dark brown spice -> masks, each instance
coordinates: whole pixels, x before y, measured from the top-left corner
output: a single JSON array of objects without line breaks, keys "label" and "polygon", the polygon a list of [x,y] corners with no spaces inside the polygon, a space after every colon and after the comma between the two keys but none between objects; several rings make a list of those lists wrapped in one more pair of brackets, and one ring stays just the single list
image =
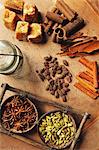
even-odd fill
[{"label": "dark brown spice", "polygon": [[63,64],[66,66],[69,66],[69,63],[65,60],[63,60]]},{"label": "dark brown spice", "polygon": [[54,95],[55,93],[55,91],[53,90],[49,92],[51,93],[50,94]]},{"label": "dark brown spice", "polygon": [[53,90],[56,91],[58,87],[58,86],[54,84],[53,86]]},{"label": "dark brown spice", "polygon": [[68,76],[71,77],[72,77],[72,75],[69,71]]},{"label": "dark brown spice", "polygon": [[53,56],[47,56],[43,58],[45,59],[43,60],[50,61],[51,61],[52,57]]},{"label": "dark brown spice", "polygon": [[70,85],[67,83],[63,83],[63,87],[68,87]]},{"label": "dark brown spice", "polygon": [[63,61],[64,65],[59,65],[59,63],[56,57],[48,56],[46,57],[44,57],[44,68],[39,71],[41,72],[37,74],[40,76],[40,77],[43,82],[46,79],[48,81],[48,85],[46,86],[46,90],[50,92],[53,96],[54,94],[56,98],[63,97],[62,100],[63,98],[65,102],[66,100],[64,99],[67,99],[63,96],[66,96],[68,91],[69,91],[68,86],[69,88],[69,83],[70,83],[72,79],[72,75],[69,71],[66,66],[68,66],[68,62],[65,60]]},{"label": "dark brown spice", "polygon": [[67,76],[66,79],[68,83],[71,83],[72,82],[72,78],[69,76]]},{"label": "dark brown spice", "polygon": [[45,69],[44,68],[40,70],[40,73],[44,73]]},{"label": "dark brown spice", "polygon": [[51,77],[50,75],[47,75],[46,78],[48,81],[52,78]]},{"label": "dark brown spice", "polygon": [[63,103],[64,102],[68,101],[67,100],[66,96],[62,96]]},{"label": "dark brown spice", "polygon": [[44,75],[40,73],[38,75],[43,82],[45,79]]},{"label": "dark brown spice", "polygon": [[58,98],[59,98],[59,94],[58,91],[55,91],[55,97]]}]

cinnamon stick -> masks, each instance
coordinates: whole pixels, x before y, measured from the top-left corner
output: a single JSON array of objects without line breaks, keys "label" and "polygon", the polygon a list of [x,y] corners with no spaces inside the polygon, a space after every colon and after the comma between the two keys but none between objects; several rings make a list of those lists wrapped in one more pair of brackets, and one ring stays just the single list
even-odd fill
[{"label": "cinnamon stick", "polygon": [[[94,37],[87,39],[83,40],[85,39],[80,40],[79,38],[79,40],[75,42],[76,41],[72,42],[71,41],[71,46],[68,46],[68,51],[69,51],[71,55],[76,53],[80,53],[83,52],[84,49],[88,46],[94,43]],[[66,47],[62,48],[62,51],[64,48]]]},{"label": "cinnamon stick", "polygon": [[70,22],[66,25],[63,27],[65,29],[67,37],[70,36],[78,31],[83,27],[84,27],[85,24],[83,19],[79,17],[77,17],[77,19],[72,22]]},{"label": "cinnamon stick", "polygon": [[89,77],[90,75],[93,79],[93,70],[91,70],[88,68],[87,67],[86,73],[89,74]]},{"label": "cinnamon stick", "polygon": [[86,81],[77,75],[76,78],[80,83],[81,84],[95,93],[99,92],[97,91],[98,90],[93,87],[93,83],[92,85],[91,83]]},{"label": "cinnamon stick", "polygon": [[[93,78],[93,71],[92,71],[89,69],[88,69],[84,72],[87,74],[91,77]],[[98,82],[99,80],[99,68],[98,70]]]},{"label": "cinnamon stick", "polygon": [[[94,75],[90,74],[90,72],[87,71],[79,73],[79,76],[84,79],[92,83],[93,85],[93,76]],[[99,82],[99,73],[98,75],[98,84]]]},{"label": "cinnamon stick", "polygon": [[81,51],[79,52],[84,52],[91,53],[97,51],[99,51],[99,40],[94,41],[92,44],[89,45]]},{"label": "cinnamon stick", "polygon": [[46,15],[47,18],[57,23],[58,23],[62,24],[65,19],[62,15],[61,17],[60,15],[53,12],[49,12],[49,10]]},{"label": "cinnamon stick", "polygon": [[52,35],[52,41],[55,42],[56,42],[56,38],[59,32],[60,32],[60,28],[57,27],[54,31]]},{"label": "cinnamon stick", "polygon": [[53,30],[53,31],[57,28],[59,24],[57,23],[55,23],[52,28]]},{"label": "cinnamon stick", "polygon": [[92,78],[93,78],[93,74],[91,70],[89,69],[88,69],[84,72],[91,77]]},{"label": "cinnamon stick", "polygon": [[[72,41],[74,42],[74,43],[72,47],[79,46],[80,46],[79,50],[77,51],[80,52],[85,52],[84,49],[88,46],[93,44],[94,43],[96,39],[93,37],[80,37],[82,38],[78,38]],[[83,46],[84,44],[84,48]],[[81,46],[82,46],[83,47],[81,47]],[[86,52],[87,53],[87,50]]]},{"label": "cinnamon stick", "polygon": [[77,13],[72,10],[64,1],[65,0],[57,0],[56,5],[56,7],[61,11],[59,12],[63,13],[66,18],[68,18],[69,21],[73,21],[74,19],[77,15]]},{"label": "cinnamon stick", "polygon": [[63,42],[66,37],[65,30],[63,28],[59,27],[57,27],[54,31],[52,35],[52,41],[60,44]]},{"label": "cinnamon stick", "polygon": [[91,70],[93,70],[93,63],[89,61],[89,60],[84,57],[81,57],[79,60],[79,62],[83,64],[85,66]]},{"label": "cinnamon stick", "polygon": [[67,39],[69,39],[73,40],[77,38],[83,37],[83,33],[82,32],[78,32],[72,35]]},{"label": "cinnamon stick", "polygon": [[[93,81],[93,75],[90,75],[90,73],[86,71],[84,72],[79,73],[79,77],[81,77],[81,78],[86,80],[92,83],[93,85],[94,81],[93,83],[94,79]],[[98,76],[98,84],[99,82],[99,74]]]},{"label": "cinnamon stick", "polygon": [[93,63],[93,83],[95,88],[97,89],[99,87],[98,80],[98,66],[96,61],[94,62]]},{"label": "cinnamon stick", "polygon": [[[48,33],[54,23],[54,22],[50,20],[46,17],[47,19],[45,20],[48,20],[48,23],[45,28],[45,32]],[[53,8],[51,12],[53,12],[58,13],[58,12],[57,8]]]},{"label": "cinnamon stick", "polygon": [[81,78],[86,80],[92,83],[93,85],[93,78],[90,76],[85,72],[81,72],[80,74],[79,72],[79,77],[81,77]]},{"label": "cinnamon stick", "polygon": [[74,86],[87,95],[92,98],[95,99],[98,97],[99,97],[99,94],[92,91],[87,87],[86,87],[80,83],[75,83]]},{"label": "cinnamon stick", "polygon": [[70,47],[69,46],[69,51],[73,54],[77,52],[79,53],[81,51],[85,48],[92,43],[92,41],[88,41],[84,42],[85,41],[81,42],[80,42]]}]

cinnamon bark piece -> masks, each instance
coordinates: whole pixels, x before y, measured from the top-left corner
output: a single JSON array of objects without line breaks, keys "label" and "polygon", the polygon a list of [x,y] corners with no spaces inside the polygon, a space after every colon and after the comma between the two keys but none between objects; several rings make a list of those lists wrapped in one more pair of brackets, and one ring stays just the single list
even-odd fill
[{"label": "cinnamon bark piece", "polygon": [[22,0],[6,0],[4,4],[5,8],[9,9],[17,13],[22,13],[24,4],[24,1]]},{"label": "cinnamon bark piece", "polygon": [[[85,71],[86,74],[93,78],[93,71],[92,71],[88,69]],[[99,68],[98,70],[98,81],[99,79]]]},{"label": "cinnamon bark piece", "polygon": [[56,5],[56,6],[60,11],[60,12],[64,14],[65,17],[69,19],[69,21],[73,21],[74,19],[77,15],[77,13],[72,10],[64,1],[65,0],[57,0]]},{"label": "cinnamon bark piece", "polygon": [[93,85],[93,77],[88,74],[85,72],[81,72],[80,74],[79,72],[79,77],[81,77],[81,78],[86,80],[92,83]]},{"label": "cinnamon bark piece", "polygon": [[65,29],[67,37],[68,37],[80,30],[83,26],[84,27],[85,24],[83,18],[79,17],[77,17],[76,20],[72,21],[74,22],[69,22],[68,24],[63,27]]},{"label": "cinnamon bark piece", "polygon": [[56,38],[59,32],[60,32],[60,28],[57,27],[53,32],[52,37],[52,41],[55,42],[56,42]]},{"label": "cinnamon bark piece", "polygon": [[93,75],[91,70],[89,69],[88,68],[85,72],[86,74],[93,78]]},{"label": "cinnamon bark piece", "polygon": [[83,33],[82,32],[78,32],[74,34],[69,37],[68,39],[74,40],[74,39],[83,37]]},{"label": "cinnamon bark piece", "polygon": [[[86,40],[88,41],[77,42],[79,43],[72,45],[74,46],[69,47],[69,51],[73,54],[77,52],[80,53],[82,52],[83,54],[85,51],[84,49],[88,46],[94,43],[94,41]],[[88,52],[86,52],[86,53],[87,53]]]},{"label": "cinnamon bark piece", "polygon": [[[84,72],[79,73],[79,77],[81,77],[81,78],[86,80],[92,83],[93,85],[93,75],[86,71]],[[99,82],[99,74],[98,76],[98,84]]]},{"label": "cinnamon bark piece", "polygon": [[[46,33],[48,33],[54,22],[50,20],[46,17],[44,22],[45,26],[44,30],[45,30]],[[58,13],[58,11],[56,7],[54,7],[51,11],[51,12]]]},{"label": "cinnamon bark piece", "polygon": [[[78,46],[82,46],[82,47],[79,48],[78,52],[85,52],[84,49],[88,46],[93,44],[96,40],[96,38],[94,37],[80,37],[82,38],[77,38],[73,40],[74,43],[72,47]],[[84,47],[83,46],[83,44],[86,44]],[[86,46],[86,47],[85,48],[85,46]],[[86,52],[87,54],[87,51]]]},{"label": "cinnamon bark piece", "polygon": [[72,53],[68,51],[68,48],[65,52],[59,53],[58,54],[58,55],[63,56],[69,56],[71,58],[77,57],[81,57],[88,56],[88,54],[83,53],[79,53],[77,52],[72,54]]},{"label": "cinnamon bark piece", "polygon": [[60,15],[53,12],[49,12],[49,10],[46,15],[47,18],[57,23],[58,23],[62,24],[65,19],[62,15],[61,17]]},{"label": "cinnamon bark piece", "polygon": [[79,60],[80,64],[81,63],[85,66],[91,70],[93,70],[93,63],[84,57],[81,57]]},{"label": "cinnamon bark piece", "polygon": [[89,45],[81,51],[79,52],[93,53],[91,52],[99,51],[99,40],[95,41],[91,44]]},{"label": "cinnamon bark piece", "polygon": [[77,75],[76,78],[81,84],[87,88],[88,88],[94,92],[95,93],[99,92],[96,90],[98,89],[96,89],[92,86],[94,85],[89,82],[83,79]]},{"label": "cinnamon bark piece", "polygon": [[83,92],[90,97],[94,99],[98,98],[99,96],[99,94],[92,91],[87,87],[86,87],[79,83],[75,83],[74,86],[79,89],[79,90]]},{"label": "cinnamon bark piece", "polygon": [[83,52],[86,47],[94,43],[95,40],[93,36],[92,38],[87,38],[85,39],[81,38],[79,39],[78,37],[78,41],[76,38],[76,41],[71,41],[71,45],[69,46],[68,47],[69,52],[72,54],[74,54],[78,52],[79,53]]},{"label": "cinnamon bark piece", "polygon": [[62,44],[64,40],[66,37],[66,33],[64,29],[60,27],[57,27],[54,31],[52,35],[52,41],[57,43]]},{"label": "cinnamon bark piece", "polygon": [[97,89],[99,87],[98,78],[98,66],[96,61],[94,62],[93,63],[93,83],[95,88]]},{"label": "cinnamon bark piece", "polygon": [[57,35],[56,38],[56,42],[60,44],[63,43],[63,42],[66,37],[66,33],[64,29],[62,28],[60,28],[60,30]]},{"label": "cinnamon bark piece", "polygon": [[52,28],[53,31],[57,28],[59,24],[57,23],[55,23]]}]

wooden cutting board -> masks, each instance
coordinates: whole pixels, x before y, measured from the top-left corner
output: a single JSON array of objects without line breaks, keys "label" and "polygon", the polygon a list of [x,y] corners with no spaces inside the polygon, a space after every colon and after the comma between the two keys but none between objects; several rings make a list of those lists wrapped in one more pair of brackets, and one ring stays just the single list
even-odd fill
[{"label": "wooden cutting board", "polygon": [[[56,56],[56,52],[57,54],[60,50],[60,46],[59,45],[52,42],[50,38],[46,44],[34,44],[26,42],[22,42],[18,41],[15,37],[15,33],[14,32],[7,29],[4,25],[2,20],[3,16],[4,8],[0,4],[0,40],[7,40],[15,44],[21,49],[22,53],[26,56],[29,69],[28,75],[23,77],[19,79],[10,77],[11,76],[6,76],[0,75],[0,84],[5,83],[5,82],[17,88],[19,88],[23,90],[26,90],[32,93],[45,99],[48,99],[62,103],[61,99],[57,100],[46,91],[45,90],[45,83],[42,83],[35,72],[35,71],[38,67],[39,70],[42,66],[43,62],[43,57],[49,54]],[[57,56],[61,64],[62,60],[66,58],[69,62],[69,68],[73,75],[73,82],[71,86],[71,90],[69,94],[68,95],[68,102],[63,104],[69,105],[82,111],[87,111],[92,114],[92,117],[95,118],[99,112],[99,99],[97,100],[93,100],[75,88],[73,85],[76,80],[75,77],[78,72],[83,71],[84,67],[78,62],[78,58],[71,59],[68,57],[63,57]],[[84,18],[86,22],[86,27],[82,28],[82,32],[86,33],[87,35],[96,36],[99,38],[99,13],[98,8],[99,0],[78,0],[80,1],[74,0],[65,0],[68,5],[73,9],[78,12],[80,16]],[[32,147],[20,142],[8,137],[4,135],[3,134],[0,138],[1,144],[1,149],[4,150],[10,150],[11,148],[15,150],[28,149],[34,149],[32,150],[36,149]],[[54,5],[55,4],[55,0],[26,0],[29,4],[29,2],[33,3],[34,2],[42,13],[46,15],[46,11],[51,9]],[[99,147],[99,141],[97,144],[98,139],[93,139],[94,146],[90,144],[90,148],[89,146],[87,150],[97,150]],[[88,56],[87,58],[91,60],[97,60],[99,64],[99,55],[94,55],[96,56]],[[99,132],[99,128],[96,128],[96,130],[93,129],[93,134],[95,134],[95,132]],[[3,4],[4,0],[1,0],[0,3],[1,4]],[[88,144],[86,141],[85,145],[86,149]],[[6,140],[10,142],[5,143]],[[82,145],[80,149],[78,150],[82,150]],[[8,93],[7,97],[10,94]]]}]

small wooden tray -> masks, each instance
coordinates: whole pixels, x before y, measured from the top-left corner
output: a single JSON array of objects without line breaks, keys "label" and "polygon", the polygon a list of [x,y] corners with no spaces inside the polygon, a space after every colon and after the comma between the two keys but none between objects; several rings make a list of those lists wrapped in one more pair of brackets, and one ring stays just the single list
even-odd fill
[{"label": "small wooden tray", "polygon": [[[11,92],[18,93],[16,94],[22,95],[27,97],[34,103],[38,110],[39,115],[39,119],[46,111],[44,109],[44,105],[48,105],[50,109],[50,107],[51,105],[51,109],[57,110],[58,109],[65,110],[65,111],[70,113],[72,115],[75,120],[77,127],[77,131],[75,135],[74,139],[71,145],[68,149],[69,149],[73,150],[78,140],[79,136],[81,132],[81,130],[89,115],[86,111],[86,114],[85,112],[81,112],[78,110],[76,110],[66,105],[63,105],[53,101],[45,100],[35,96],[30,93],[26,91],[23,91],[19,89],[12,87],[6,83],[1,85],[2,89],[2,91],[0,97],[1,103],[0,107],[1,109],[2,102],[5,94],[7,90]],[[15,138],[20,140],[33,146],[38,147],[38,148],[43,150],[47,149],[45,150],[51,149],[47,146],[41,141],[39,136],[37,132],[37,128],[36,127],[32,130],[31,131],[24,134],[15,134],[5,130],[5,128],[4,130],[0,124],[0,132],[8,135]],[[34,137],[37,137],[37,140],[35,140],[36,138]],[[49,111],[51,110],[46,110]]]}]

